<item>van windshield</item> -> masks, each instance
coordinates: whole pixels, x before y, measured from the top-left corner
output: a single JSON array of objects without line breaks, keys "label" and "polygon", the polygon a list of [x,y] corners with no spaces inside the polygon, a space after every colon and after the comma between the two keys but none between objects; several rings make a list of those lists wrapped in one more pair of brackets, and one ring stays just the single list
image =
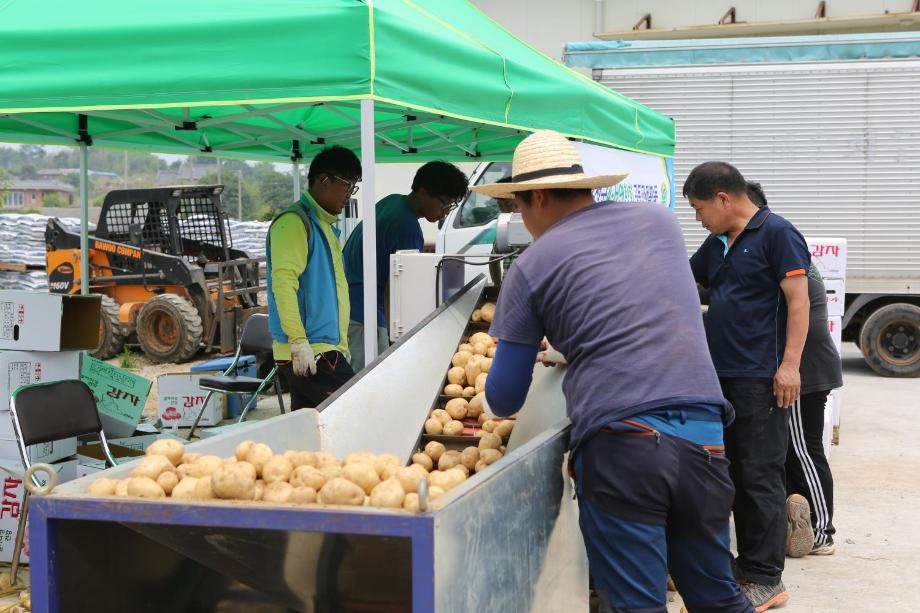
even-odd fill
[{"label": "van windshield", "polygon": [[[455,218],[454,228],[474,227],[484,225],[496,219],[500,211],[498,202],[492,197],[470,191]],[[493,183],[511,174],[511,164],[507,162],[498,162],[490,164],[474,184],[478,185]]]}]

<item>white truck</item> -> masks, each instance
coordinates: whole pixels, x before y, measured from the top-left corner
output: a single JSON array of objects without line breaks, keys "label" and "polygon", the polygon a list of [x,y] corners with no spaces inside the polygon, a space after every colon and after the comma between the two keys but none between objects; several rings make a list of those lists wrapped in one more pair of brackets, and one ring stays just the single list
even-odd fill
[{"label": "white truck", "polygon": [[[633,41],[569,43],[564,54],[568,66],[590,68],[595,80],[676,120],[675,190],[679,195],[688,172],[700,162],[717,159],[734,163],[748,179],[762,183],[771,208],[791,221],[807,236],[846,238],[845,307],[842,317],[842,340],[856,342],[873,371],[885,376],[920,376],[920,32],[706,40]],[[706,236],[686,201],[678,195],[676,209],[690,250],[694,250]]]}]

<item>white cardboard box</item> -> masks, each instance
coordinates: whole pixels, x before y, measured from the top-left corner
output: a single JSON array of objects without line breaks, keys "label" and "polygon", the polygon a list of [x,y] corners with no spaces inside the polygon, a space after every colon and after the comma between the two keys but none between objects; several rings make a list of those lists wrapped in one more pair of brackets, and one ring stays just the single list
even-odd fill
[{"label": "white cardboard box", "polygon": [[[214,376],[208,373],[201,374],[197,373],[191,374],[166,374],[158,377],[158,413],[165,427],[191,427],[198,413],[209,392],[200,389],[199,382],[203,376]],[[198,426],[211,426],[218,425],[223,419],[226,400],[226,395],[215,393],[205,409]]]},{"label": "white cardboard box", "polygon": [[845,301],[845,281],[841,279],[825,279],[824,283],[827,295],[827,308],[829,317],[841,317],[844,315]]},{"label": "white cardboard box", "polygon": [[[0,562],[11,562],[14,549],[19,519],[22,509],[24,490],[21,480],[4,471],[0,471],[0,485],[2,485],[2,498],[0,498]],[[53,464],[58,474],[59,484],[75,479],[77,463],[76,459]],[[19,459],[0,459],[0,463],[21,473],[25,471]],[[26,564],[29,560],[29,535],[27,529],[23,543],[23,547],[20,561]]]},{"label": "white cardboard box", "polygon": [[805,237],[812,257],[812,261],[824,279],[846,279],[847,248],[847,240],[843,238],[831,238]]},{"label": "white cardboard box", "polygon": [[[50,463],[62,460],[76,454],[77,444],[76,437],[64,439],[33,445],[27,448],[29,459],[33,464],[41,462]],[[12,457],[19,458],[20,454],[17,440],[14,433],[10,438],[0,437],[0,457]],[[0,413],[0,421],[8,421],[10,412]]]},{"label": "white cardboard box", "polygon": [[842,339],[842,318],[839,316],[828,318],[828,328],[838,353],[841,353]]},{"label": "white cardboard box", "polygon": [[57,294],[33,291],[3,290],[0,294],[0,348],[24,351],[52,351],[93,350],[98,346],[101,310],[101,297]]},{"label": "white cardboard box", "polygon": [[9,411],[9,399],[12,393],[22,385],[27,385],[72,379],[80,380],[80,351],[57,352],[29,351],[0,351],[0,412]]}]

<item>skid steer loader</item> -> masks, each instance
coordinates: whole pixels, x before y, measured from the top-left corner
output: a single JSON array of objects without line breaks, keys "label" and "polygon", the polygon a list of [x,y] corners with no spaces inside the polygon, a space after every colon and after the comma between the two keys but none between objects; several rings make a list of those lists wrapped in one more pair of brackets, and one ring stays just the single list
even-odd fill
[{"label": "skid steer loader", "polygon": [[[183,186],[146,189],[115,190],[105,196],[96,231],[89,239],[90,293],[102,294],[101,344],[92,355],[105,360],[121,352],[126,342],[136,341],[148,357],[156,362],[182,362],[191,359],[201,348],[226,352],[234,350],[243,324],[251,314],[266,311],[259,303],[260,281],[259,262],[233,247],[220,196],[223,186]],[[45,231],[49,288],[56,293],[79,293],[81,288],[80,234],[68,231],[59,220],[51,218]]]}]

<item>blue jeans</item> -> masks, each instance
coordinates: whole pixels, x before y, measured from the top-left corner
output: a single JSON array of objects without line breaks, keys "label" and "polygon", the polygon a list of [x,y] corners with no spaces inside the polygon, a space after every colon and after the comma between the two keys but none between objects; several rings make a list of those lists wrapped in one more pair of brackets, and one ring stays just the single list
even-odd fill
[{"label": "blue jeans", "polygon": [[586,546],[591,576],[601,602],[601,612],[666,612],[666,581],[669,570],[689,612],[750,612],[754,610],[736,583],[731,570],[729,519],[734,491],[722,445],[700,445],[631,420],[612,424],[578,447],[574,462],[579,503],[580,523]]}]

